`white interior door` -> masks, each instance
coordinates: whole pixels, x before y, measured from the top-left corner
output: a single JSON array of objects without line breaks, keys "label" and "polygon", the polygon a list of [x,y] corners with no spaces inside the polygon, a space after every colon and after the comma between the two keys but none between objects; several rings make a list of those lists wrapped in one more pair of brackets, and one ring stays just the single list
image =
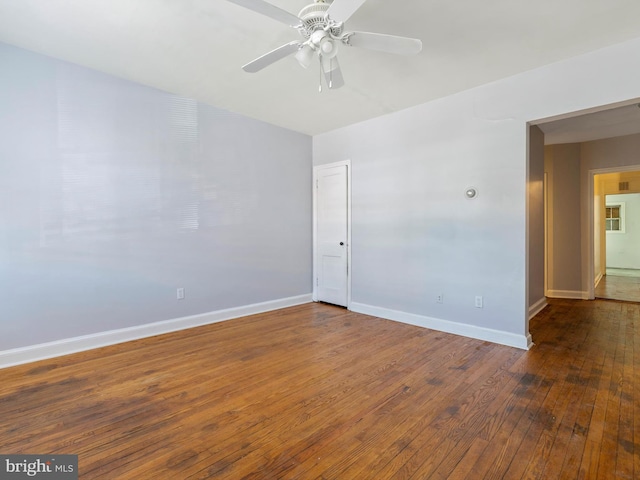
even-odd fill
[{"label": "white interior door", "polygon": [[345,163],[337,166],[323,167],[318,167],[316,171],[316,277],[316,300],[347,307],[348,298],[348,167]]}]

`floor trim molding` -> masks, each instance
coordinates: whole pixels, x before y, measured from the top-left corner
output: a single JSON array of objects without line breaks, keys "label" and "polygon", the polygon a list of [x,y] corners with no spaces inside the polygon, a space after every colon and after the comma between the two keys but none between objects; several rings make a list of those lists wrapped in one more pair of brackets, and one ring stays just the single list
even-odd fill
[{"label": "floor trim molding", "polygon": [[352,302],[349,308],[355,312],[365,314],[431,329],[495,343],[527,350],[533,346],[532,338],[530,334],[522,335],[464,324],[441,319],[378,307],[370,305]]},{"label": "floor trim molding", "polygon": [[550,290],[546,292],[546,296],[551,298],[570,299],[588,300],[589,298],[588,292],[582,291],[577,291],[555,290]]},{"label": "floor trim molding", "polygon": [[0,369],[8,367],[56,357],[125,342],[200,326],[279,309],[312,302],[310,294],[296,296],[195,315],[103,332],[7,350],[0,352]]},{"label": "floor trim molding", "polygon": [[543,310],[547,305],[547,301],[546,297],[543,297],[540,299],[535,303],[529,307],[529,320],[530,320]]}]

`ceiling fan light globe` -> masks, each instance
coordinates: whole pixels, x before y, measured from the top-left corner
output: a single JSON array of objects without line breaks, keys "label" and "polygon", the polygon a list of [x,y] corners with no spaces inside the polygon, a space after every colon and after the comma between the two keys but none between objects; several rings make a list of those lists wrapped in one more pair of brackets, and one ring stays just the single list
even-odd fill
[{"label": "ceiling fan light globe", "polygon": [[311,64],[313,58],[314,52],[312,48],[308,45],[304,45],[303,47],[299,49],[295,56],[296,59],[303,68],[308,68]]},{"label": "ceiling fan light globe", "polygon": [[333,40],[329,38],[324,38],[320,43],[320,51],[323,56],[327,58],[332,58],[336,56],[337,52],[337,46]]}]

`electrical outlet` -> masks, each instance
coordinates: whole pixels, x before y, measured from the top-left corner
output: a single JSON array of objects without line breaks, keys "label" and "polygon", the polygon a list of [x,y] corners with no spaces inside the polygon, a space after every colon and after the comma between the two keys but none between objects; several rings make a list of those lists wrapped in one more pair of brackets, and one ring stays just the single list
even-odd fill
[{"label": "electrical outlet", "polygon": [[483,308],[483,297],[481,296],[476,296],[475,299],[475,307],[478,308]]},{"label": "electrical outlet", "polygon": [[180,300],[181,300],[185,298],[185,289],[181,287],[179,288],[177,288],[177,299]]},{"label": "electrical outlet", "polygon": [[443,304],[443,294],[441,293],[436,296],[436,302],[441,304],[442,302]]}]

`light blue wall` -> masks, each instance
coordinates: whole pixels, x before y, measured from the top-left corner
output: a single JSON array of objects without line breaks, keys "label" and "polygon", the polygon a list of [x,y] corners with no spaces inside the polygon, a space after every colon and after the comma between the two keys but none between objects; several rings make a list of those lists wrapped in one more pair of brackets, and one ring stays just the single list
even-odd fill
[{"label": "light blue wall", "polygon": [[[525,123],[513,119],[491,120],[484,117],[488,112],[477,112],[473,95],[468,93],[440,100],[314,137],[314,162],[319,165],[350,158],[352,167],[352,300],[361,311],[373,307],[424,317],[424,326],[434,319],[504,332],[524,340],[525,286],[525,224],[527,129]],[[472,185],[480,192],[475,200],[466,198],[465,192]],[[483,296],[484,308],[475,308],[475,296]],[[435,301],[443,293],[443,303]]]},{"label": "light blue wall", "polygon": [[[0,350],[25,345],[309,293],[311,289],[311,138],[74,66],[4,46],[0,53]],[[628,61],[640,55],[640,38],[316,137],[312,140],[314,165],[352,159],[352,301],[402,318],[478,337],[526,347],[528,330],[527,209],[527,122],[640,97],[640,64]],[[476,200],[466,200],[464,190],[473,184],[481,192]],[[185,287],[187,299],[175,301],[175,287]],[[484,296],[484,309],[474,308],[474,296]],[[581,255],[589,254],[582,235]],[[444,294],[444,304],[435,303],[437,294]]]},{"label": "light blue wall", "polygon": [[[23,346],[311,293],[311,138],[303,135],[80,67],[0,44],[0,350]],[[186,299],[177,302],[175,288],[185,287]]]}]

